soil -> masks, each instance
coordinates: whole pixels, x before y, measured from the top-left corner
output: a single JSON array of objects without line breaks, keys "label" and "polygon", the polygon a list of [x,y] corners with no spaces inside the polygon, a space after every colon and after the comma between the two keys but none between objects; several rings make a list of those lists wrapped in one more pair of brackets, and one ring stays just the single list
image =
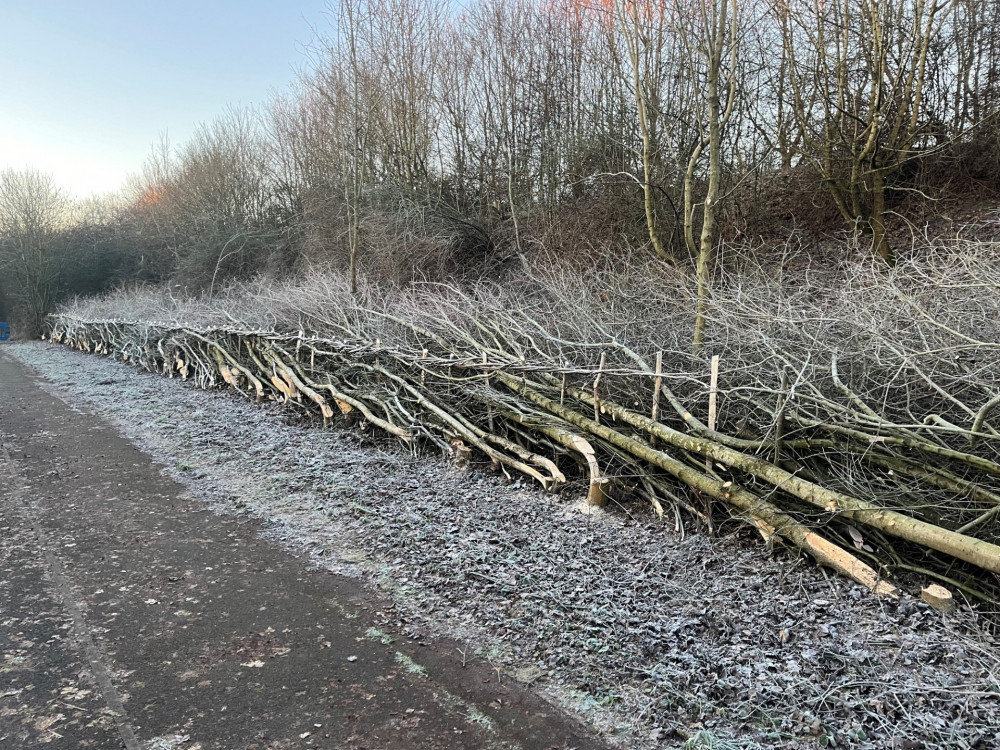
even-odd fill
[{"label": "soil", "polygon": [[[18,344],[3,350],[38,371],[45,387],[97,423],[104,418],[161,465],[168,478],[188,487],[190,523],[175,539],[197,538],[210,517],[244,530],[245,537],[276,542],[289,554],[309,559],[321,580],[353,582],[387,603],[366,615],[371,628],[388,638],[413,644],[453,638],[454,658],[491,674],[502,686],[526,685],[584,721],[606,741],[623,747],[808,748],[1000,748],[1000,650],[974,609],[964,604],[951,616],[935,612],[918,599],[882,600],[784,550],[768,548],[749,531],[731,532],[719,539],[681,533],[637,505],[584,516],[572,491],[555,498],[477,468],[462,472],[435,458],[414,456],[355,431],[306,427],[276,405],[260,409],[223,391],[203,392],[186,383],[146,374],[104,359],[42,344]],[[265,661],[286,644],[236,639],[209,659]],[[108,470],[107,459],[96,456],[77,472]],[[266,587],[286,585],[279,577]]]}]

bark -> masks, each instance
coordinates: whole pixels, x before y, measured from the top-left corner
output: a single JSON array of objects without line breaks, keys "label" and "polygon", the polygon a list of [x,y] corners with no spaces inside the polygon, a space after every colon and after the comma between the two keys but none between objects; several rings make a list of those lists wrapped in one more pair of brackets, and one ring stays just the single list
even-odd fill
[{"label": "bark", "polygon": [[[876,528],[884,533],[940,551],[995,573],[1000,573],[1000,546],[972,538],[873,504],[867,501],[825,488],[802,479],[783,469],[755,456],[747,455],[705,439],[686,435],[605,400],[604,407],[618,419],[659,438],[677,448],[699,454],[728,466],[744,471],[836,517],[841,517]],[[588,404],[591,397],[583,391],[572,389],[568,393]],[[563,413],[553,412],[575,424],[571,411],[554,404]],[[542,397],[523,387],[522,393],[532,401]],[[603,438],[620,445],[613,436],[602,434]],[[604,429],[594,425],[593,430]]]},{"label": "bark", "polygon": [[[787,517],[774,506],[746,490],[708,476],[665,453],[607,427],[596,424],[588,418],[549,399],[524,385],[521,380],[501,374],[500,379],[510,388],[523,395],[531,401],[581,429],[588,431],[667,472],[691,487],[714,498],[738,508],[765,522],[779,533],[811,554],[819,561],[864,584],[879,594],[895,594],[895,587],[882,580],[875,571],[851,555]],[[614,416],[621,416],[619,408],[604,402]]]}]

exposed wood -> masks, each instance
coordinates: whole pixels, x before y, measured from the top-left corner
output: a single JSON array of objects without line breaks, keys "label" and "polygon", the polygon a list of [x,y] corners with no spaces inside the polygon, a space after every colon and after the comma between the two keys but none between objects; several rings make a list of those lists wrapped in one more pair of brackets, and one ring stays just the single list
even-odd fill
[{"label": "exposed wood", "polygon": [[935,609],[942,612],[950,612],[954,610],[954,600],[950,591],[940,585],[932,584],[921,590],[921,599]]}]

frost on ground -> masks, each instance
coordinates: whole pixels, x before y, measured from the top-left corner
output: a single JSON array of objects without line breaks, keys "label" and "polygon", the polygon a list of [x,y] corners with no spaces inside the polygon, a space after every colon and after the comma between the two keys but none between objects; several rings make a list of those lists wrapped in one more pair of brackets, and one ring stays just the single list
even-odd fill
[{"label": "frost on ground", "polygon": [[198,391],[191,385],[142,373],[111,361],[37,343],[5,349],[51,380],[63,399],[103,415],[221,513],[245,513],[262,519],[270,535],[335,572],[365,576],[393,598],[397,609],[383,614],[385,637],[433,632],[459,637],[506,675],[531,683],[629,747],[806,748],[996,748],[1000,727],[1000,649],[968,608],[946,617],[915,600],[879,601],[854,584],[833,578],[807,561],[766,550],[748,533],[718,539],[679,536],[640,506],[587,517],[574,510],[572,498],[554,498],[476,471],[460,472],[434,458],[417,458],[349,431],[315,429],[290,424],[273,408],[260,409],[227,393]]}]

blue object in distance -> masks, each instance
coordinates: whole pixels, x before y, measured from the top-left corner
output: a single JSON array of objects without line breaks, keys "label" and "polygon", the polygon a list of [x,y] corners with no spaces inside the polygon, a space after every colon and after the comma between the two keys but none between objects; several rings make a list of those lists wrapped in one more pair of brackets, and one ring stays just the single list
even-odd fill
[{"label": "blue object in distance", "polygon": [[8,323],[4,322],[0,322],[0,341],[7,341],[10,337],[10,327]]}]

